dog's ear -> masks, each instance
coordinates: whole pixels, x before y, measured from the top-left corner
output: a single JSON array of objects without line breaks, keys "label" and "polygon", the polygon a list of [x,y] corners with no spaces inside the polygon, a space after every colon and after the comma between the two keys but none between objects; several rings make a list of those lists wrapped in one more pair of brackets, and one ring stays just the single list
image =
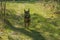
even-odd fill
[{"label": "dog's ear", "polygon": [[28,12],[30,12],[30,9],[28,9]]},{"label": "dog's ear", "polygon": [[25,8],[24,11],[25,12],[26,12]]}]

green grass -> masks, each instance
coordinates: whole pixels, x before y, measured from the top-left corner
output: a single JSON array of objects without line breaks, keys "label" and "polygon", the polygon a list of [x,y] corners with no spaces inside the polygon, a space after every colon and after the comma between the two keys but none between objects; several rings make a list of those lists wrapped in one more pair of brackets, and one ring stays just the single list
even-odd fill
[{"label": "green grass", "polygon": [[[0,24],[4,24],[0,26],[0,28],[2,28],[2,31],[1,32],[2,32],[2,34],[0,34],[1,35],[0,37],[1,37],[1,40],[60,40],[60,19],[59,19],[59,15],[53,14],[56,10],[59,10],[59,9],[57,9],[57,7],[60,8],[59,6],[60,6],[57,2],[42,2],[40,3],[38,2],[38,3],[36,2],[36,3],[27,3],[25,2],[25,3],[7,2],[7,5],[6,6],[7,8],[6,9],[5,23],[3,21],[2,17],[0,17]],[[26,9],[26,10],[29,8],[30,9],[30,14],[31,14],[31,23],[30,26],[28,27],[28,29],[24,27],[24,20],[23,19],[25,17],[23,15],[24,14],[24,9]],[[2,14],[2,16],[4,17],[3,15],[5,14]],[[55,6],[53,7],[53,6]],[[52,17],[52,16],[54,16]],[[1,29],[0,29],[1,30]]]}]

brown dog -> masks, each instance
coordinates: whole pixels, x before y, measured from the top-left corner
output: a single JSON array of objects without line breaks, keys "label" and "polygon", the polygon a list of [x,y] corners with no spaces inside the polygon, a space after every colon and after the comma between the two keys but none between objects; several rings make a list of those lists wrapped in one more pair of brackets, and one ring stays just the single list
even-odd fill
[{"label": "brown dog", "polygon": [[27,12],[25,9],[24,12],[24,21],[25,25],[24,23],[25,27],[26,27],[30,25],[30,10],[28,8]]}]

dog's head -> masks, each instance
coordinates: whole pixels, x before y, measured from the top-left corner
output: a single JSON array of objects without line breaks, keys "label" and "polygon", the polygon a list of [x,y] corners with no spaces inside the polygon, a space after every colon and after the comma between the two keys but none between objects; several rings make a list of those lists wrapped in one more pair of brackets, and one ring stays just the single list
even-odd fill
[{"label": "dog's head", "polygon": [[24,10],[24,13],[29,14],[30,10],[28,9],[29,10]]}]

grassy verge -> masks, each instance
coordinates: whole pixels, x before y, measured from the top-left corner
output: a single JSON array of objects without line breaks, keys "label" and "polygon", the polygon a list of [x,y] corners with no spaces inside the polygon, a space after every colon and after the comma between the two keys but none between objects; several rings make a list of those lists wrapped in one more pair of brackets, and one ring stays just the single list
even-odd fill
[{"label": "grassy verge", "polygon": [[[60,9],[56,9],[59,8],[60,8],[60,5],[55,2],[44,2],[38,3],[40,2],[36,3],[38,2],[34,3],[19,3],[13,2],[15,3],[11,2],[7,2],[6,8],[7,6],[6,11],[6,13],[5,20],[6,18],[5,23],[2,21],[4,20],[0,18],[1,19],[0,22],[1,20],[0,24],[4,24],[4,25],[1,25],[2,30],[1,28],[2,32],[1,30],[2,34],[0,34],[1,35],[0,38],[2,40],[46,40],[44,39],[49,40],[60,40],[60,24],[59,26],[60,22],[60,19],[59,18],[60,16],[57,15],[53,13],[55,12]],[[24,15],[24,9],[28,9],[29,8],[30,9],[31,19],[31,23],[29,29],[26,29],[24,26],[24,21],[23,16],[24,18],[23,13]],[[5,14],[1,15],[4,17],[3,15]]]}]

